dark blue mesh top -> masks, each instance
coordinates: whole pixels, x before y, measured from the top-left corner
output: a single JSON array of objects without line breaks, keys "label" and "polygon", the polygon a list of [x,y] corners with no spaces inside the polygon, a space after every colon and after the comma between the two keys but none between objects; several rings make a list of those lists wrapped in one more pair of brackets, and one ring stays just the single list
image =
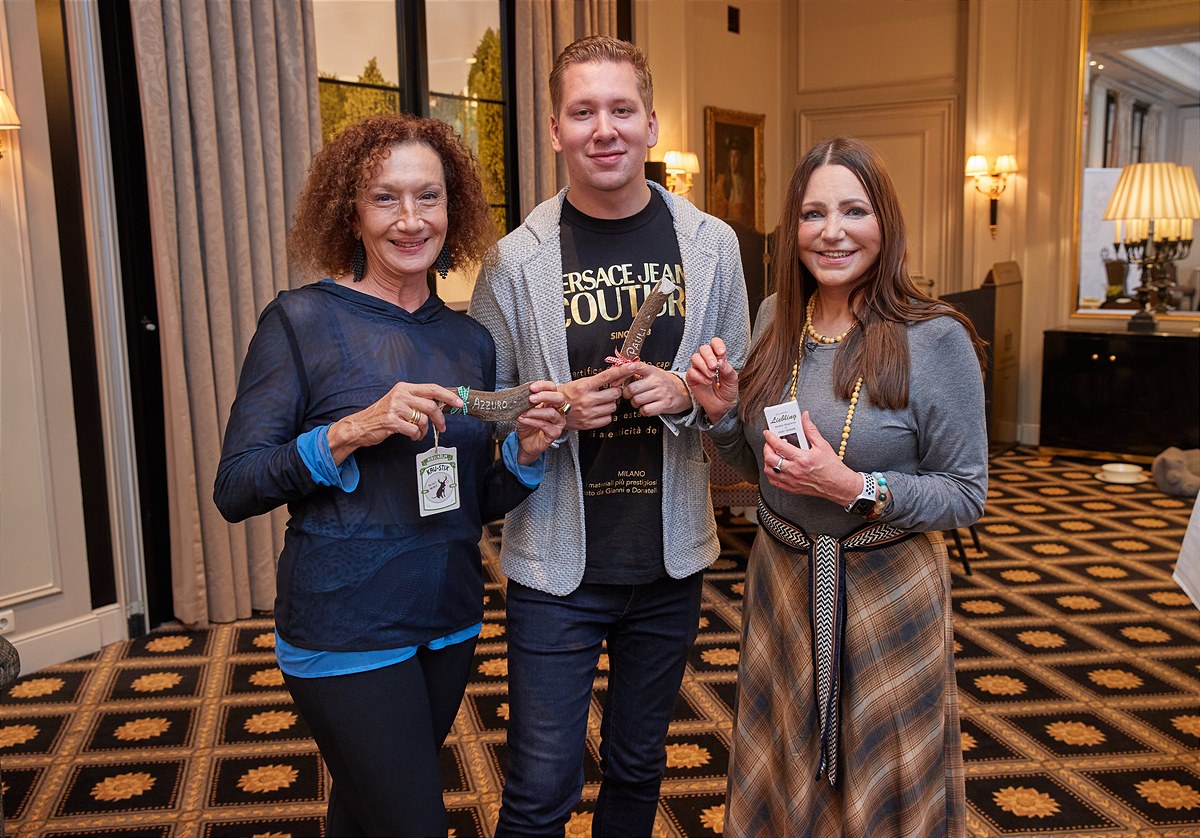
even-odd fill
[{"label": "dark blue mesh top", "polygon": [[433,294],[415,313],[328,280],[282,293],[264,309],[245,359],[227,429],[213,496],[226,519],[237,522],[287,503],[290,516],[277,569],[276,627],[287,643],[309,650],[360,651],[421,644],[479,622],[482,617],[482,575],[478,545],[482,522],[500,517],[530,494],[499,461],[494,461],[490,426],[474,417],[450,414],[439,444],[458,448],[461,506],[456,510],[424,518],[419,517],[415,455],[433,447],[432,431],[419,443],[398,435],[354,453],[361,479],[353,493],[317,484],[298,453],[296,437],[371,405],[399,381],[495,389],[495,351],[489,332],[466,315],[451,311]]}]

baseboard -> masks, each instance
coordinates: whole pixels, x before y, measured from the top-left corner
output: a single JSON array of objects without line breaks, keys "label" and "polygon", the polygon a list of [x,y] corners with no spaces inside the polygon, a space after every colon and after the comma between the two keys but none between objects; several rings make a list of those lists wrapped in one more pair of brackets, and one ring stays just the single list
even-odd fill
[{"label": "baseboard", "polygon": [[96,652],[105,645],[126,639],[126,628],[119,604],[114,604],[95,610],[89,614],[28,633],[12,635],[8,638],[20,655],[21,665],[21,675],[27,675],[49,666],[61,663]]},{"label": "baseboard", "polygon": [[1034,446],[1038,445],[1040,437],[1040,424],[1023,423],[1018,425],[1018,442],[1023,445]]}]

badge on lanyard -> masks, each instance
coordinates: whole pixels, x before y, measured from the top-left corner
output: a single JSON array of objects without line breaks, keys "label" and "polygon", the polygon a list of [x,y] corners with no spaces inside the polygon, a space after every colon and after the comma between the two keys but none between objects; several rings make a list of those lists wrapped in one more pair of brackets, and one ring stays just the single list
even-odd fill
[{"label": "badge on lanyard", "polygon": [[439,447],[435,439],[435,447],[416,456],[418,492],[420,515],[424,517],[456,509],[460,507],[459,485],[457,463],[457,450],[453,447]]}]

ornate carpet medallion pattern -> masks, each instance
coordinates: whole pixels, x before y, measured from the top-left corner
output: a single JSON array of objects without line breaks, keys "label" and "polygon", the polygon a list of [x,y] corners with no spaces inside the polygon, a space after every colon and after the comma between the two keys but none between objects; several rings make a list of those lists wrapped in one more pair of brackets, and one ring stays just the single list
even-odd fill
[{"label": "ornate carpet medallion pattern", "polygon": [[973,574],[967,577],[953,561],[957,675],[960,691],[970,830],[973,835],[1200,835],[1200,669],[1195,668],[1200,627],[1196,609],[1170,579],[1192,504],[1157,492],[1153,484],[1113,485],[1094,480],[1092,468],[1065,460],[1045,461],[1019,451],[992,460],[987,510],[977,527],[985,552],[969,551]]},{"label": "ornate carpet medallion pattern", "polygon": [[[974,836],[1167,836],[1200,835],[1200,617],[1170,577],[1192,504],[1162,495],[1150,484],[1112,485],[1093,480],[1094,467],[1063,460],[1044,461],[1018,450],[993,459],[987,512],[977,527],[984,551],[969,550],[971,576],[952,558],[957,669],[967,781],[969,831]],[[169,627],[79,660],[25,676],[0,695],[0,781],[9,836],[323,836],[328,780],[307,727],[292,705],[273,657],[274,632],[268,616],[193,632]],[[738,518],[721,520],[722,557],[706,574],[699,638],[692,652],[667,743],[667,768],[655,833],[660,836],[710,836],[722,834],[745,564],[757,528]],[[484,624],[468,692],[440,762],[453,836],[491,836],[506,768],[507,667],[503,580],[497,568],[498,526],[482,542],[489,576]],[[602,655],[597,671],[585,762],[585,793],[568,826],[568,835],[588,835],[599,782],[599,711],[608,690],[608,659]]]}]

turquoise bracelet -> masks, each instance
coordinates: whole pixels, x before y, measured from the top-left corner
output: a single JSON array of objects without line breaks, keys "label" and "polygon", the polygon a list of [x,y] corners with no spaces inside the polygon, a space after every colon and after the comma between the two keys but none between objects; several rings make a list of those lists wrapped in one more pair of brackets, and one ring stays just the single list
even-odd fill
[{"label": "turquoise bracelet", "polygon": [[869,520],[873,520],[879,517],[885,510],[888,504],[890,495],[887,485],[886,477],[881,472],[871,472],[871,476],[875,479],[877,487],[877,499],[871,511],[866,517]]}]

